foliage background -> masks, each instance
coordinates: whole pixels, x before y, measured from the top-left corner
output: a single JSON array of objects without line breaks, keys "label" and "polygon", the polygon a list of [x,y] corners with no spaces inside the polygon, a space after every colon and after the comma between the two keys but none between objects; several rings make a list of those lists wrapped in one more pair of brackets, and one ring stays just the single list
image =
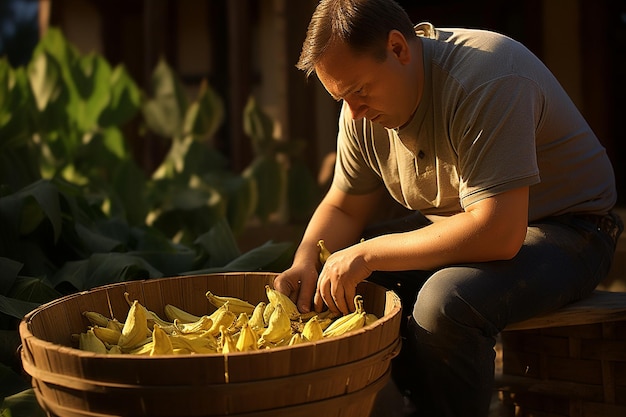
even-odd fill
[{"label": "foliage background", "polygon": [[[28,64],[14,67],[6,58],[0,59],[0,381],[2,402],[0,416],[42,415],[21,367],[17,327],[23,316],[39,305],[71,293],[121,281],[224,271],[281,271],[290,265],[295,247],[294,242],[268,242],[242,254],[235,239],[253,221],[268,224],[279,211],[298,218],[309,216],[322,193],[301,159],[305,148],[302,142],[279,140],[273,136],[274,124],[251,96],[243,113],[244,131],[251,141],[256,157],[242,173],[231,172],[226,158],[212,145],[212,138],[225,117],[223,101],[205,81],[195,98],[187,95],[177,75],[163,59],[153,70],[151,91],[142,91],[121,65],[113,67],[98,54],[81,55],[56,28],[51,28],[37,45]],[[151,132],[168,143],[169,150],[155,171],[147,175],[133,159],[123,132],[132,123],[145,132]]]}]

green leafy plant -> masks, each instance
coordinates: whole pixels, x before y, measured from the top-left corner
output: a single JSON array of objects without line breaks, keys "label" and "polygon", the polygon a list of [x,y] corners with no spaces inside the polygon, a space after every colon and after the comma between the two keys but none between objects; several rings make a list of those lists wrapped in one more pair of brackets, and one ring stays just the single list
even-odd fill
[{"label": "green leafy plant", "polygon": [[[295,168],[303,143],[287,144],[272,137],[273,122],[251,98],[244,113],[245,129],[255,150],[255,161],[241,174],[229,171],[227,159],[214,148],[212,140],[224,117],[223,102],[205,81],[194,98],[190,99],[176,73],[163,60],[155,67],[150,94],[140,89],[121,64],[113,67],[98,54],[81,55],[56,28],[51,28],[37,46],[27,66],[12,68],[6,59],[0,59],[0,268],[0,395],[0,416],[43,415],[21,371],[21,363],[16,353],[19,342],[17,326],[24,315],[38,306],[67,294],[116,282],[179,275],[229,271],[281,271],[290,264],[295,248],[293,242],[267,242],[242,254],[235,238],[255,216],[264,223],[287,202],[296,202],[306,211],[307,202],[315,203],[316,186],[309,179],[297,184],[290,180],[297,169],[301,180],[307,172]],[[132,157],[124,132],[131,122],[135,121],[170,144],[169,150],[158,168],[148,176]],[[288,197],[296,189],[305,198]]]}]

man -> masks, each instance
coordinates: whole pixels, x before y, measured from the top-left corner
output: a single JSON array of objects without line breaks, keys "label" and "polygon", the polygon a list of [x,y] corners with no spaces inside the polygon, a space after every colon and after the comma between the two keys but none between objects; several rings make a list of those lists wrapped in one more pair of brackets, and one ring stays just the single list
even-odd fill
[{"label": "man", "polygon": [[[277,278],[276,287],[296,301],[301,312],[326,308],[343,315],[351,310],[356,284],[367,279],[398,290],[406,316],[403,352],[394,367],[398,383],[412,394],[420,416],[487,416],[494,374],[495,337],[507,324],[558,308],[590,293],[609,271],[616,241],[624,226],[611,210],[616,201],[614,174],[604,148],[549,70],[522,45],[502,35],[485,31],[435,28],[427,23],[414,27],[404,10],[391,0],[321,0],[312,18],[297,67],[309,75],[314,72],[331,96],[343,102],[339,125],[336,168],[332,186],[312,217],[290,268]],[[402,222],[402,227],[372,234],[369,230],[381,201],[387,194],[416,215]],[[332,253],[320,271],[317,243],[322,238]]]}]

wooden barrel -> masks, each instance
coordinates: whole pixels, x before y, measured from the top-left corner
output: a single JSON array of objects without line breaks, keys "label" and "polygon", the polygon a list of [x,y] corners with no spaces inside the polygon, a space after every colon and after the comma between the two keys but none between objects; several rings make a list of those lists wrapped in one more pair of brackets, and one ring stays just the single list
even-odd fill
[{"label": "wooden barrel", "polygon": [[89,326],[82,311],[96,311],[110,318],[125,318],[129,308],[123,294],[127,291],[131,297],[163,317],[165,304],[173,304],[197,315],[208,314],[214,310],[204,294],[209,290],[215,294],[235,296],[254,304],[266,300],[265,285],[272,284],[276,274],[262,273],[227,273],[165,278],[113,284],[71,295],[43,305],[26,316],[20,324],[23,368],[30,375],[38,401],[50,416],[68,417],[131,416],[269,416],[313,416],[360,417],[369,415],[377,393],[388,380],[390,360],[399,352],[400,302],[396,294],[372,283],[362,282],[356,291],[363,296],[365,310],[381,317],[378,321],[355,332],[334,338],[265,350],[226,354],[207,354],[150,356],[96,354],[75,349],[71,339],[72,334],[83,332]]}]

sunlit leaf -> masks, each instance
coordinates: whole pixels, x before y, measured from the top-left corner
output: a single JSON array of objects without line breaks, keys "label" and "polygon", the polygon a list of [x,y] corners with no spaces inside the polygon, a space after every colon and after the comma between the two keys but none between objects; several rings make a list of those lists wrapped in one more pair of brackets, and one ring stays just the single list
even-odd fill
[{"label": "sunlit leaf", "polygon": [[10,149],[14,149],[17,147],[27,146],[30,142],[30,136],[34,128],[33,123],[33,117],[35,106],[33,97],[31,92],[25,67],[20,67],[16,69],[12,69],[6,57],[0,59],[0,155]]},{"label": "sunlit leaf", "polygon": [[[127,142],[119,128],[111,127],[112,128],[103,129],[93,133],[92,138],[89,142],[80,147],[74,161],[74,165],[78,174],[85,178],[85,182],[97,184],[103,188],[107,188],[116,171],[120,166],[123,160],[124,163],[131,160],[130,153],[127,148]],[[73,178],[71,182],[77,182]],[[65,178],[72,178],[65,175]]]},{"label": "sunlit leaf", "polygon": [[103,144],[106,150],[116,157],[120,159],[128,157],[128,152],[127,147],[126,140],[122,133],[120,129],[114,127],[102,130],[101,129],[100,133],[103,139]]},{"label": "sunlit leaf", "polygon": [[141,103],[141,91],[135,82],[130,76],[123,65],[118,65],[113,71],[110,78],[110,99],[108,105],[100,115],[98,122],[101,127],[117,126],[121,126],[133,118],[139,110]]},{"label": "sunlit leaf", "polygon": [[252,141],[253,148],[254,148],[257,155],[269,151],[271,148],[273,140],[274,122],[258,105],[255,98],[252,95],[248,100],[244,109],[243,120],[244,125],[243,127],[246,134]]},{"label": "sunlit leaf", "polygon": [[162,163],[155,171],[152,176],[152,179],[172,178],[177,176],[180,177],[184,172],[187,176],[185,168],[185,159],[189,154],[189,150],[195,142],[192,136],[187,136],[182,138],[177,138],[172,141],[170,148]]},{"label": "sunlit leaf", "polygon": [[10,90],[12,89],[13,79],[14,78],[13,71],[7,58],[5,57],[0,57],[0,127],[1,127],[7,124],[11,117],[10,104]]},{"label": "sunlit leaf", "polygon": [[208,84],[206,80],[203,80],[197,100],[190,105],[185,115],[184,128],[184,134],[192,134],[197,140],[204,141],[210,139],[216,132],[223,120],[224,116],[224,106],[222,100]]},{"label": "sunlit leaf", "polygon": [[146,123],[149,129],[166,138],[172,138],[181,136],[183,125],[184,116],[188,107],[188,100],[183,85],[178,76],[165,61],[161,58],[154,71],[152,77],[152,98],[145,103],[142,109]]},{"label": "sunlit leaf", "polygon": [[38,110],[43,111],[48,106],[49,102],[59,96],[63,87],[61,71],[55,59],[50,56],[46,51],[35,55],[31,61],[28,68],[28,73],[32,90]]},{"label": "sunlit leaf", "polygon": [[107,61],[101,56],[94,54],[90,54],[79,58],[70,65],[70,73],[78,96],[76,102],[77,104],[76,111],[70,114],[75,121],[78,128],[82,131],[93,131],[98,127],[97,123],[101,113],[110,101],[110,88],[111,68]]},{"label": "sunlit leaf", "polygon": [[76,59],[79,54],[77,49],[71,44],[67,40],[60,29],[60,28],[52,26],[47,29],[35,49],[35,54],[43,50],[47,51],[54,56],[61,62],[68,63]]},{"label": "sunlit leaf", "polygon": [[285,196],[286,180],[286,174],[285,169],[281,163],[272,155],[259,155],[244,172],[242,176],[253,178],[256,184],[258,197],[256,207],[256,214],[262,222],[267,222],[271,214],[278,211],[282,203]]},{"label": "sunlit leaf", "polygon": [[150,225],[162,231],[168,236],[173,238],[176,234],[183,233],[191,242],[186,240],[185,243],[190,244],[198,235],[211,228],[214,223],[225,216],[226,202],[216,189],[182,187],[171,191],[158,210],[153,210],[149,217]]}]

